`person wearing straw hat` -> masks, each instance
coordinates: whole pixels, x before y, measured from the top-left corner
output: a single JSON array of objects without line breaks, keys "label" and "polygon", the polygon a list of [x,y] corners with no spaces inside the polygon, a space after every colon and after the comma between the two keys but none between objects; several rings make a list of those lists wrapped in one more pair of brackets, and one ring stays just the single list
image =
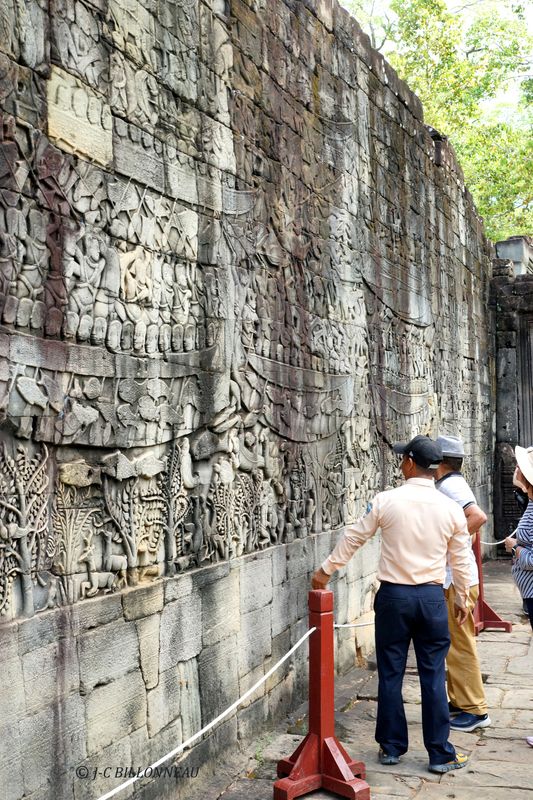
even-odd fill
[{"label": "person wearing straw hat", "polygon": [[[470,579],[470,595],[467,620],[464,625],[458,626],[454,613],[455,591],[451,567],[447,564],[444,586],[448,609],[448,620],[451,642],[446,661],[451,729],[466,732],[489,726],[491,722],[488,712],[475,638],[475,623],[473,612],[479,593],[479,576],[471,539],[469,543]],[[443,453],[443,460],[437,469],[436,488],[461,507],[465,516],[470,537],[474,537],[481,527],[487,520],[487,516],[477,504],[476,498],[461,472],[462,465],[465,454],[462,440],[457,436],[444,435],[437,438]]]},{"label": "person wearing straw hat", "polygon": [[504,540],[506,550],[513,555],[512,574],[527,608],[530,622],[533,629],[533,447],[527,448],[517,446],[514,451],[517,462],[514,481],[526,491],[529,499],[527,507],[512,535]]},{"label": "person wearing straw hat", "polygon": [[402,695],[402,685],[409,647],[413,641],[421,685],[423,738],[429,757],[429,771],[441,774],[467,765],[468,757],[456,751],[449,741],[450,722],[445,684],[445,659],[450,642],[443,587],[447,553],[450,557],[456,589],[456,613],[460,624],[467,618],[470,572],[467,549],[469,538],[464,514],[457,504],[436,490],[434,482],[436,468],[442,460],[441,447],[429,437],[418,435],[408,443],[394,445],[394,451],[402,457],[401,470],[406,482],[401,486],[378,493],[368,505],[366,515],[346,526],[340,541],[312,578],[312,588],[325,588],[332,574],[346,564],[357,550],[381,528],[381,550],[377,576],[381,583],[375,599],[375,631],[378,674],[378,700],[375,738],[379,745],[378,757],[381,764],[394,766],[408,749],[408,731]]},{"label": "person wearing straw hat", "polygon": [[[516,445],[515,450],[517,465],[514,476],[513,482],[527,492],[529,502],[513,534],[504,540],[505,550],[513,555],[512,573],[514,579],[528,610],[530,624],[533,630],[533,447],[525,448]],[[533,748],[533,736],[526,738],[527,744]]]},{"label": "person wearing straw hat", "polygon": [[514,453],[518,464],[512,481],[526,491],[529,501],[525,511],[521,518],[515,531],[504,542],[506,550],[513,555],[512,573],[528,611],[530,622],[533,629],[533,447],[527,448],[517,446]]}]

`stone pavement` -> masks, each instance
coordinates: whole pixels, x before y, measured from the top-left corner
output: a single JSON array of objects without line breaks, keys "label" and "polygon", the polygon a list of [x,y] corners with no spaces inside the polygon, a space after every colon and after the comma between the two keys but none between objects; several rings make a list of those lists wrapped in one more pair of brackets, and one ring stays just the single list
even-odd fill
[{"label": "stone pavement", "polygon": [[[336,681],[336,734],[353,758],[365,760],[372,799],[387,800],[410,797],[419,800],[468,800],[481,794],[484,800],[529,800],[533,795],[533,750],[524,741],[525,735],[533,735],[533,641],[529,624],[521,612],[521,601],[510,574],[510,561],[491,561],[485,567],[486,599],[503,618],[513,621],[513,631],[509,634],[502,631],[484,631],[477,640],[492,724],[490,728],[471,733],[452,733],[451,738],[458,750],[471,754],[470,764],[465,768],[440,777],[427,772],[427,755],[422,743],[420,693],[414,661],[410,656],[404,684],[404,695],[410,735],[410,749],[397,767],[385,767],[377,763],[377,746],[374,740],[374,725],[376,712],[377,676],[369,661],[369,669],[356,669]],[[238,760],[231,759],[224,766],[224,773],[202,790],[202,800],[272,800],[276,760],[291,754],[305,733],[307,708],[305,703],[283,724],[260,738]],[[325,800],[336,796],[319,790],[305,796],[311,800]],[[237,776],[231,782],[231,771]]]}]

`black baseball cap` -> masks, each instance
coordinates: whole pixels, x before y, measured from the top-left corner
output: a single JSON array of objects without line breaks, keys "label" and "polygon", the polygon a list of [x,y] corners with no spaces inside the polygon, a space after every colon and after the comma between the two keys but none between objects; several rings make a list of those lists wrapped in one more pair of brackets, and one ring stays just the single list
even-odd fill
[{"label": "black baseball cap", "polygon": [[436,469],[443,459],[443,455],[441,447],[438,443],[427,436],[422,435],[418,435],[406,444],[400,443],[392,445],[394,452],[400,455],[406,455],[413,459],[416,464],[426,469]]}]

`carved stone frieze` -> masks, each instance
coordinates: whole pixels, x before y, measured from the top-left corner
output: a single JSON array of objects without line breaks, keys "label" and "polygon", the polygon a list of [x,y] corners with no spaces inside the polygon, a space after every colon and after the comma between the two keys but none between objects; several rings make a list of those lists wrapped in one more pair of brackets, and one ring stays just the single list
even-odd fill
[{"label": "carved stone frieze", "polygon": [[[327,3],[249,3],[238,0],[5,0],[0,7],[0,600],[5,619],[73,603],[334,529],[364,511],[370,496],[399,478],[390,443],[417,433],[460,433],[472,453],[491,431],[490,367],[484,354],[491,350],[486,311],[489,248],[450,151],[436,159],[433,141],[424,127],[418,100],[372,52],[344,14]],[[471,470],[474,486],[490,481],[485,454]]]}]

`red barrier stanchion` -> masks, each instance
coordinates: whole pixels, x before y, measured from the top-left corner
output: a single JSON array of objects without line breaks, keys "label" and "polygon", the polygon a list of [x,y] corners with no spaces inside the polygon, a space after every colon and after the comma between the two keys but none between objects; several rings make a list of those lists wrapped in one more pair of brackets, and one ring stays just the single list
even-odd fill
[{"label": "red barrier stanchion", "polygon": [[274,783],[274,800],[292,800],[312,791],[322,788],[353,800],[370,800],[370,788],[364,779],[366,775],[365,764],[351,759],[334,735],[334,645],[333,592],[326,590],[309,591],[310,627],[316,627],[309,640],[309,732],[292,756],[277,763],[277,772],[280,779]]},{"label": "red barrier stanchion", "polygon": [[480,540],[479,533],[474,537],[473,544],[473,549],[477,564],[479,576],[479,596],[473,611],[475,630],[476,635],[485,629],[502,629],[508,632],[512,632],[512,623],[508,621],[504,621],[491,607],[484,599],[484,591],[482,561]]}]

